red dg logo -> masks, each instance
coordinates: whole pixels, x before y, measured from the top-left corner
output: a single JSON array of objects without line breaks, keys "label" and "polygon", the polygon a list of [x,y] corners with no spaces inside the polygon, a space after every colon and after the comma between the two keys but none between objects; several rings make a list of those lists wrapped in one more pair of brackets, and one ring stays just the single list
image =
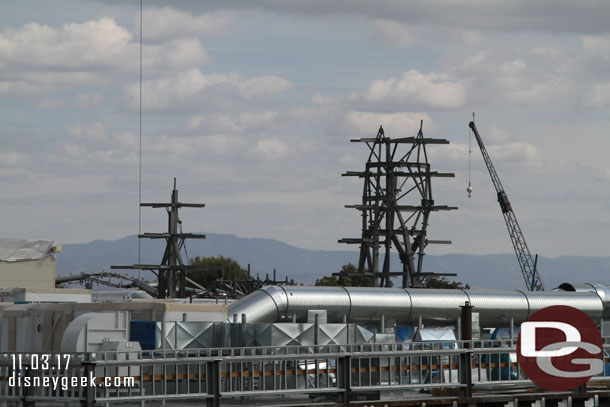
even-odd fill
[{"label": "red dg logo", "polygon": [[572,390],[585,383],[594,375],[603,372],[602,339],[599,331],[593,320],[580,310],[567,306],[551,306],[535,312],[528,320],[522,324],[517,343],[517,353],[519,364],[524,373],[537,385],[548,390],[559,391]]}]

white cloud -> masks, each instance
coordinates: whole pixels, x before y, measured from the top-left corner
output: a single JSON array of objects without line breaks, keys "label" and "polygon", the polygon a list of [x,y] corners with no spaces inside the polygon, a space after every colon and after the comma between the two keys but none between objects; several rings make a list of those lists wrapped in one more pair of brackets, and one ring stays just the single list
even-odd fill
[{"label": "white cloud", "polygon": [[529,54],[540,57],[552,60],[558,59],[564,55],[564,52],[560,49],[556,47],[544,46],[536,47],[531,49]]},{"label": "white cloud", "polygon": [[607,59],[610,54],[610,40],[608,37],[600,36],[593,36],[587,35],[581,37],[581,43],[584,51],[591,54]]},{"label": "white cloud", "polygon": [[75,95],[75,102],[78,107],[85,107],[85,108],[98,106],[102,99],[100,95],[96,93],[79,93]]},{"label": "white cloud", "polygon": [[[502,101],[514,104],[543,104],[567,96],[572,85],[572,81],[567,74],[569,70],[569,62],[563,61],[559,63],[552,59],[544,58],[536,64],[526,62],[522,57],[508,52],[496,53],[481,52],[463,60],[461,65],[456,68],[454,74],[469,83],[471,97],[479,99],[479,103],[485,104],[492,100],[496,103]],[[543,51],[539,49],[533,52],[540,58],[544,53],[549,54],[549,50]]]},{"label": "white cloud", "polygon": [[63,96],[59,98],[53,99],[45,99],[41,101],[37,104],[37,107],[45,109],[56,109],[65,106],[66,100]]},{"label": "white cloud", "polygon": [[315,105],[332,105],[337,103],[337,100],[331,97],[323,95],[319,93],[315,93],[312,97],[311,99],[311,103]]},{"label": "white cloud", "polygon": [[[489,134],[485,132],[484,139],[488,153],[502,180],[516,175],[521,176],[525,174],[538,176],[559,174],[565,167],[566,163],[543,154],[534,144],[515,142],[495,144],[489,143],[490,139]],[[465,178],[467,173],[469,156],[467,143],[452,143],[448,145],[438,147],[429,152],[429,157],[433,165],[456,172],[459,180],[461,170]],[[473,136],[471,152],[472,171],[480,171],[489,174],[482,159],[480,150]]]},{"label": "white cloud", "polygon": [[94,93],[78,93],[72,98],[68,99],[67,97],[63,96],[55,98],[43,99],[37,105],[37,107],[47,109],[56,109],[69,106],[72,106],[80,108],[89,108],[99,106],[102,100],[101,95]]},{"label": "white cloud", "polygon": [[365,91],[352,95],[352,100],[360,100],[370,103],[393,104],[449,109],[462,107],[466,98],[466,91],[462,82],[453,80],[446,74],[435,73],[423,74],[415,70],[409,70],[399,79],[393,78],[373,81]]},{"label": "white cloud", "polygon": [[[143,69],[163,70],[169,68],[179,68],[188,67],[205,63],[208,59],[208,56],[200,41],[194,38],[179,38],[157,45],[145,45],[143,48]],[[137,62],[133,55],[132,55],[123,62],[123,67],[130,65],[134,68],[137,66]]]},{"label": "white cloud", "polygon": [[[213,74],[205,75],[198,69],[194,68],[169,78],[151,80],[143,82],[143,108],[150,111],[159,111],[176,108],[188,103],[194,103],[206,100],[216,103],[223,100],[246,100],[258,97],[271,96],[286,91],[294,86],[286,79],[276,76],[263,76],[251,78],[247,78],[240,74],[235,73],[225,74]],[[139,88],[136,83],[128,87],[129,106],[134,110],[139,108]]]},{"label": "white cloud", "polygon": [[[40,91],[50,91],[60,86],[68,85],[96,84],[101,82],[102,78],[100,71],[95,72],[93,66],[91,72],[65,70],[67,71],[54,71],[55,68],[40,68],[34,64],[25,71],[17,69],[6,73],[16,78],[23,80]],[[47,71],[36,69],[50,69]]]},{"label": "white cloud", "polygon": [[57,148],[57,153],[58,157],[80,158],[86,151],[85,147],[81,145],[73,143],[66,143]]},{"label": "white cloud", "polygon": [[[161,8],[152,8],[144,10],[142,17],[143,21],[144,32],[143,37],[146,41],[188,36],[206,35],[218,33],[226,28],[234,19],[234,13],[223,10],[211,13],[194,16],[188,13],[168,7]],[[140,21],[139,16],[133,21],[138,33]]]},{"label": "white cloud", "polygon": [[[0,93],[10,93],[29,94],[50,90],[56,85],[100,82],[105,70],[116,70],[136,72],[138,68],[139,42],[129,30],[121,26],[113,18],[105,17],[93,21],[65,24],[57,28],[36,23],[30,23],[18,28],[5,27],[0,34],[0,56],[2,74],[11,81],[0,82]],[[203,63],[207,60],[207,55],[199,40],[192,38],[177,38],[159,44],[145,45],[143,52],[143,66],[151,72],[172,68],[182,68]]]},{"label": "white cloud", "polygon": [[462,64],[461,68],[469,73],[490,76],[490,75],[503,76],[507,76],[518,75],[524,73],[527,67],[526,63],[522,59],[513,57],[509,55],[496,55],[485,52],[481,52],[473,56],[466,58]]},{"label": "white cloud", "polygon": [[499,162],[529,162],[533,164],[537,163],[540,158],[540,154],[538,150],[534,145],[525,143],[511,143],[487,147],[493,160]]},{"label": "white cloud", "polygon": [[345,123],[347,130],[356,135],[375,137],[378,131],[380,125],[383,126],[386,137],[396,138],[403,137],[415,136],[420,128],[420,121],[424,120],[424,134],[427,129],[431,130],[435,127],[427,113],[410,113],[406,112],[394,113],[378,113],[351,111],[346,114]]},{"label": "white cloud", "polygon": [[97,21],[90,21],[79,24],[66,24],[59,28],[55,28],[35,23],[30,23],[18,29],[5,28],[0,35],[0,57],[6,62],[52,67],[77,68],[114,64],[132,40],[132,36],[125,28],[118,26],[113,19],[105,17]]},{"label": "white cloud", "polygon": [[387,19],[377,19],[374,24],[374,33],[373,38],[380,41],[385,42],[396,47],[407,47],[414,43],[417,38],[417,28],[414,26]]},{"label": "white cloud", "polygon": [[235,115],[220,113],[205,116],[201,115],[196,116],[190,119],[187,127],[190,132],[196,130],[206,132],[215,132],[237,134],[268,128],[273,126],[278,115],[275,111],[268,110],[261,112],[241,112]]},{"label": "white cloud", "polygon": [[48,158],[51,163],[65,166],[72,169],[79,168],[85,168],[91,172],[95,172],[110,165],[130,165],[137,162],[136,154],[139,146],[139,139],[134,133],[109,130],[104,124],[97,122],[89,124],[77,124],[68,128],[64,136],[60,138],[57,145]]},{"label": "white cloud", "polygon": [[115,144],[121,146],[123,150],[130,150],[134,153],[139,147],[139,138],[136,134],[129,132],[114,132],[113,135],[113,139]]},{"label": "white cloud", "polygon": [[460,42],[470,44],[477,44],[482,42],[484,37],[480,31],[475,30],[467,28],[450,28],[445,28],[446,39],[452,42]]},{"label": "white cloud", "polygon": [[[526,0],[508,0],[489,2],[483,2],[479,0],[434,0],[409,2],[407,7],[403,2],[392,0],[363,1],[343,0],[328,1],[296,0],[267,0],[254,2],[250,0],[234,0],[229,2],[218,0],[209,0],[204,2],[196,1],[172,2],[174,7],[195,13],[217,9],[256,10],[294,15],[326,16],[353,15],[376,19],[389,19],[409,24],[419,24],[436,25],[444,27],[457,27],[495,32],[526,31],[561,33],[585,33],[608,32],[607,16],[610,12],[610,3],[596,0],[582,0],[577,2],[566,0],[543,0],[534,2]],[[150,0],[147,4],[167,5],[167,0]],[[117,0],[104,0],[108,2]]]},{"label": "white cloud", "polygon": [[[434,155],[435,155],[434,162],[442,162],[444,166],[448,166],[450,168],[460,168],[468,159],[468,144],[451,143],[448,145],[444,145],[435,150]],[[473,140],[472,153],[476,154],[478,148],[475,140]]]},{"label": "white cloud", "polygon": [[345,167],[354,166],[357,164],[362,164],[363,160],[361,156],[356,155],[352,153],[346,152],[347,153],[343,153],[339,158],[338,161],[341,165]]},{"label": "white cloud", "polygon": [[13,166],[21,164],[28,159],[27,155],[17,151],[7,150],[2,150],[0,153],[0,166]]},{"label": "white cloud", "polygon": [[492,143],[498,144],[505,143],[511,139],[511,135],[509,130],[501,128],[494,124],[491,124],[488,129],[485,135],[486,140],[488,140]]},{"label": "white cloud", "polygon": [[594,84],[588,92],[584,96],[583,101],[584,105],[597,109],[601,109],[610,105],[610,82],[602,82]]},{"label": "white cloud", "polygon": [[25,81],[21,81],[0,81],[0,95],[12,95],[16,96],[33,95],[41,92],[46,90],[45,87],[36,86]]},{"label": "white cloud", "polygon": [[293,85],[288,81],[280,77],[274,76],[262,76],[248,79],[241,78],[237,78],[237,89],[239,97],[246,99],[250,99],[254,97],[275,95],[293,87]]},{"label": "white cloud", "polygon": [[212,153],[217,155],[236,154],[244,143],[243,139],[239,137],[220,134],[212,134],[214,135],[194,136],[181,137],[173,136],[163,136],[149,143],[147,149],[155,154],[162,156],[168,154],[173,157],[182,160],[191,159],[194,157],[200,157],[202,153]]},{"label": "white cloud", "polygon": [[251,157],[268,161],[279,159],[285,156],[290,153],[290,148],[283,140],[268,138],[257,140],[255,147],[249,154]]},{"label": "white cloud", "polygon": [[103,124],[98,122],[87,126],[81,125],[75,125],[69,128],[68,133],[72,138],[91,141],[103,141],[107,139],[107,135],[106,130]]}]

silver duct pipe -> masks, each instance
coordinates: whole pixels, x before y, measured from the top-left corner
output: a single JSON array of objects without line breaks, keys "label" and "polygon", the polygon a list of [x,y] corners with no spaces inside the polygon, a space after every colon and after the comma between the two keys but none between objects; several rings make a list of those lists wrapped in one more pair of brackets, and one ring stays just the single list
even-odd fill
[{"label": "silver duct pipe", "polygon": [[328,322],[341,322],[346,318],[348,322],[364,323],[378,321],[383,314],[386,320],[393,319],[402,324],[416,324],[420,318],[425,323],[454,323],[460,315],[460,307],[468,300],[474,307],[474,312],[478,312],[481,326],[493,327],[508,326],[512,317],[516,324],[523,322],[536,311],[552,305],[567,305],[579,309],[588,315],[597,323],[603,318],[610,318],[610,288],[601,284],[589,284],[571,292],[567,291],[538,292],[429,289],[376,288],[352,287],[267,286],[230,305],[228,311],[228,319],[232,320],[234,314],[240,315],[245,314],[249,322],[276,322],[292,319],[294,314],[299,319],[305,319],[308,309],[327,310]]}]

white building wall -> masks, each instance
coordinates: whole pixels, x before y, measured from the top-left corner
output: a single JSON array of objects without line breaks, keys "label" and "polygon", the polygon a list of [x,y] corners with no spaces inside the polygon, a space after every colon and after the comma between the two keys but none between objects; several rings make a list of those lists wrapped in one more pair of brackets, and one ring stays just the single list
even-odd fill
[{"label": "white building wall", "polygon": [[0,287],[13,287],[36,288],[55,288],[55,255],[49,255],[39,260],[29,260],[10,262],[0,261]]}]

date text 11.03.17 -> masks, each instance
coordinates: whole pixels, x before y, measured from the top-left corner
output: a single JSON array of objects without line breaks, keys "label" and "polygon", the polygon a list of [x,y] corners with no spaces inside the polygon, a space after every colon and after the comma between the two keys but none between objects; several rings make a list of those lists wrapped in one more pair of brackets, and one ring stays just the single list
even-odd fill
[{"label": "date text 11.03.17", "polygon": [[21,370],[25,367],[31,370],[42,370],[46,371],[50,370],[54,371],[67,370],[70,363],[71,354],[53,354],[55,355],[47,354],[11,354],[13,369],[17,369]]}]

